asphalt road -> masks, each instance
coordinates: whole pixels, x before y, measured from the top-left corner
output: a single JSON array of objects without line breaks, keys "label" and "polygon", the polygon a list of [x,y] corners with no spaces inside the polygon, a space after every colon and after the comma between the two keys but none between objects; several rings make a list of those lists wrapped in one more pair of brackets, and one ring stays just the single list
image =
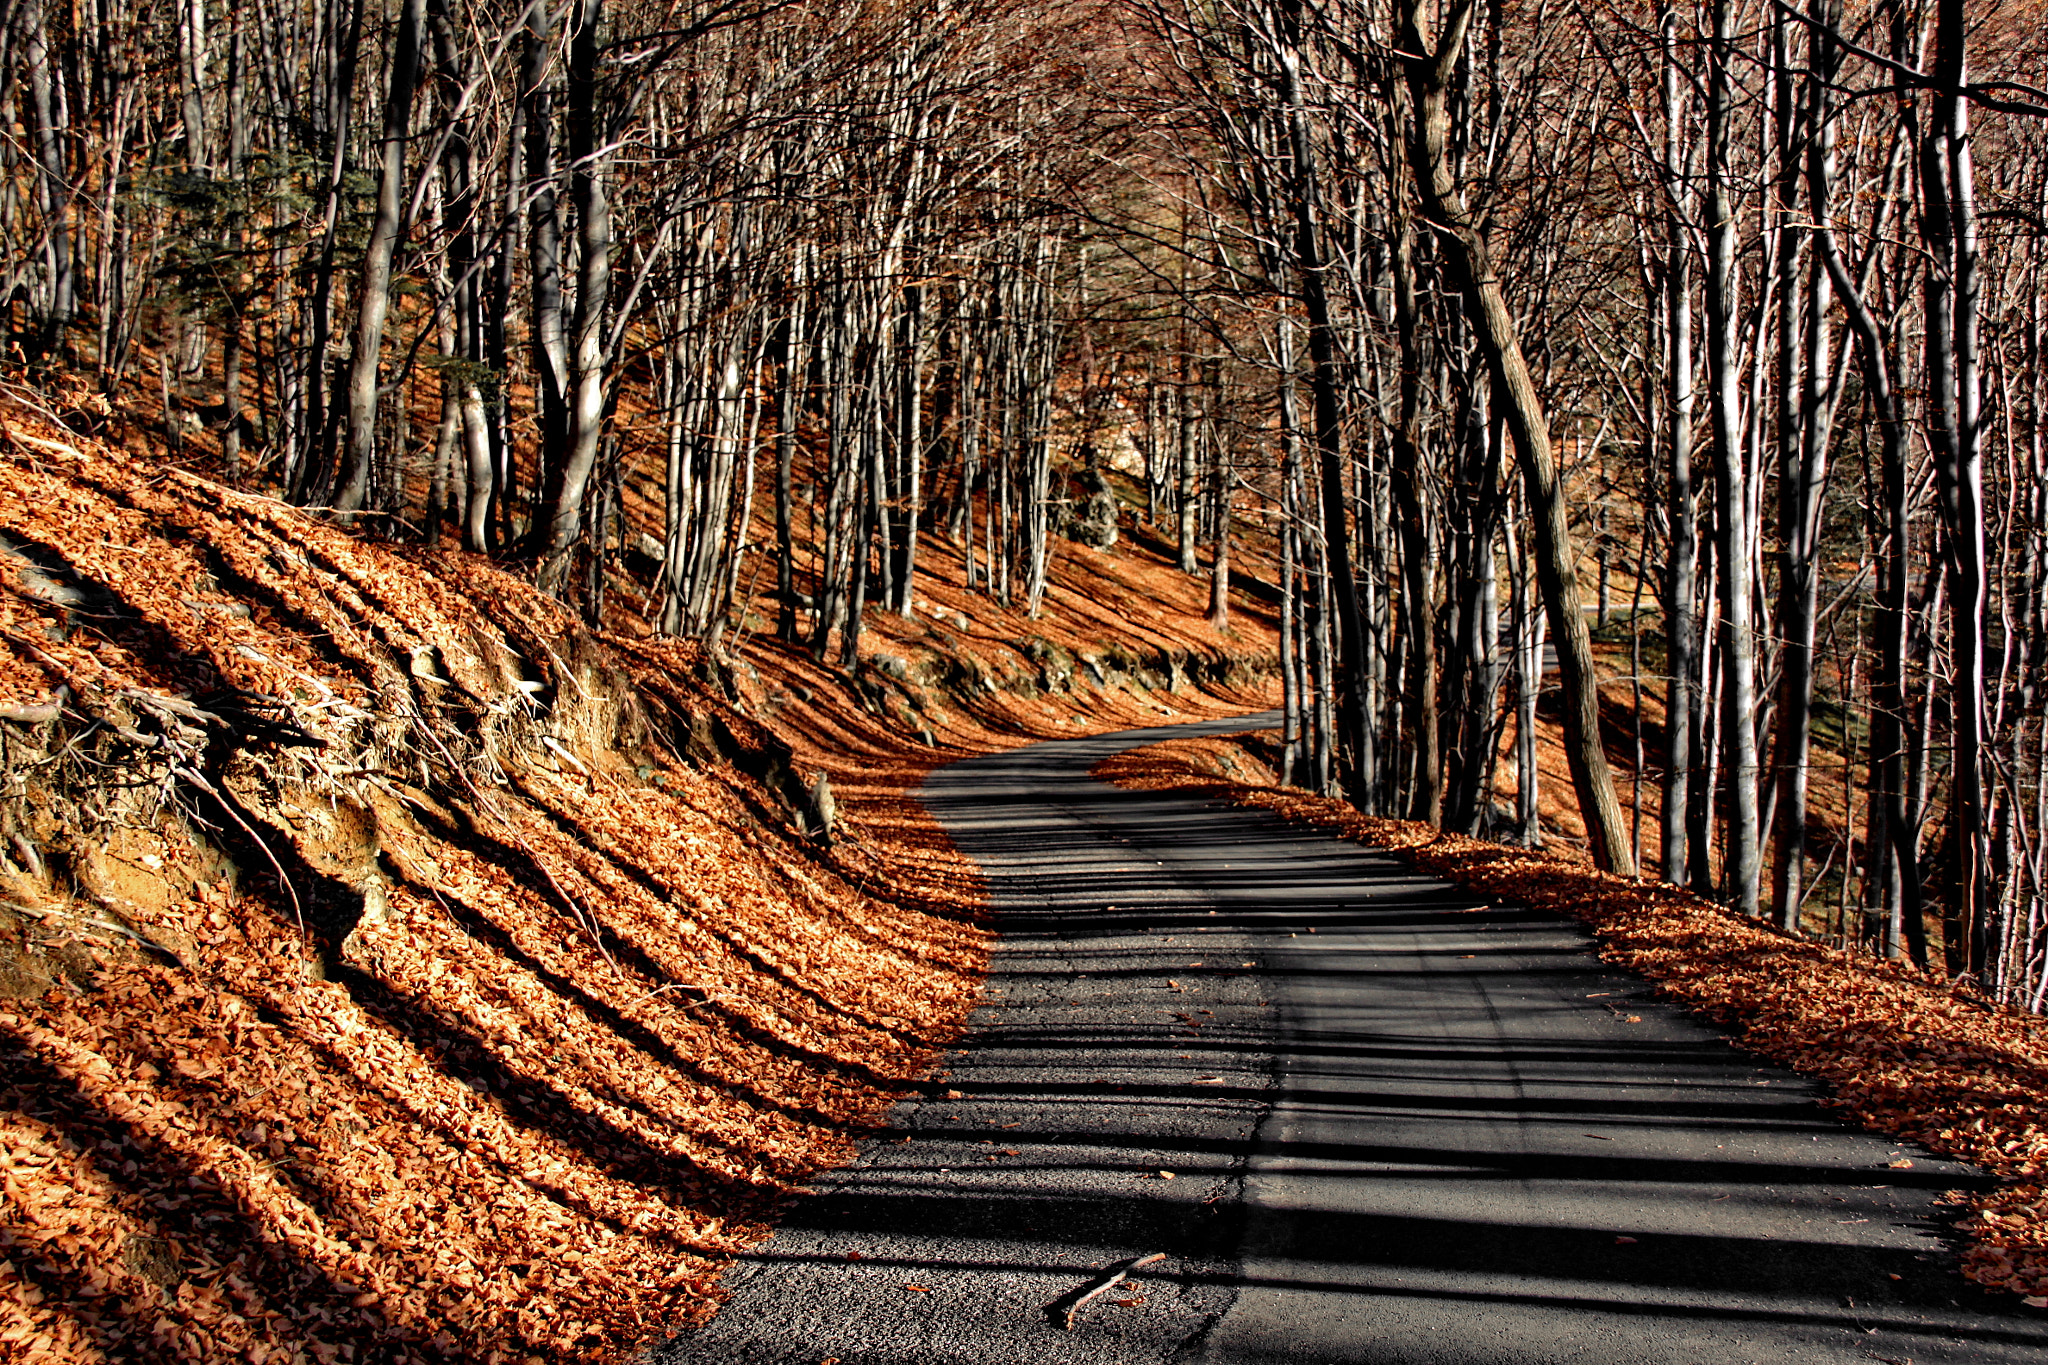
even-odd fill
[{"label": "asphalt road", "polygon": [[[1347,843],[1169,793],[1118,792],[1086,773],[1121,747],[1271,722],[1255,717],[1048,743],[957,763],[932,775],[923,799],[988,874],[1000,937],[983,1003],[942,1081],[892,1114],[892,1131],[798,1202],[781,1231],[728,1272],[732,1299],[715,1320],[656,1351],[654,1361],[898,1365],[1318,1362],[1485,1365],[1567,1362],[2015,1362],[2048,1360],[2048,1316],[1978,1293],[1953,1274],[1940,1193],[1979,1183],[1968,1169],[1835,1123],[1799,1077],[1758,1063],[1593,956],[1584,930],[1555,916],[1486,903]],[[1157,1251],[1166,1257],[1081,1307],[1065,1332],[1054,1313],[1123,1262]]]}]

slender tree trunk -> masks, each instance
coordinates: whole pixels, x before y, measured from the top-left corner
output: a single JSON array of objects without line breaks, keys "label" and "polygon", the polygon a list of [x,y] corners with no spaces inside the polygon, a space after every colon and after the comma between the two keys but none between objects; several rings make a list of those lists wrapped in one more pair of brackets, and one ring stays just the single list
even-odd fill
[{"label": "slender tree trunk", "polygon": [[[1697,761],[1685,812],[1688,845],[1687,886],[1708,897],[1715,893],[1715,848],[1716,796],[1722,763],[1721,711],[1713,682],[1721,667],[1717,633],[1703,630],[1700,636],[1698,663],[1693,685],[1702,703],[1694,712],[1695,733],[1691,747]],[[1719,535],[1713,535],[1705,543],[1707,563],[1702,574],[1703,603],[1700,621],[1715,622],[1719,608]]]},{"label": "slender tree trunk", "polygon": [[1198,487],[1201,435],[1200,411],[1194,396],[1192,357],[1184,353],[1181,359],[1181,374],[1178,392],[1179,415],[1177,448],[1176,525],[1180,572],[1191,575],[1198,573]]},{"label": "slender tree trunk", "polygon": [[1664,169],[1667,185],[1665,292],[1668,384],[1668,453],[1667,503],[1670,531],[1664,594],[1667,651],[1665,772],[1662,795],[1661,872],[1665,881],[1681,885],[1687,877],[1687,812],[1696,754],[1693,744],[1699,711],[1697,593],[1698,517],[1693,476],[1694,377],[1691,250],[1689,227],[1683,210],[1684,160],[1679,131],[1684,125],[1678,77],[1675,15],[1667,5],[1658,14],[1664,45],[1663,87],[1667,132]]},{"label": "slender tree trunk", "polygon": [[1458,0],[1439,43],[1425,38],[1427,15],[1421,0],[1404,0],[1401,43],[1415,120],[1408,152],[1427,213],[1460,270],[1479,342],[1503,404],[1527,488],[1535,538],[1536,567],[1558,652],[1567,758],[1596,866],[1625,875],[1634,875],[1624,818],[1601,741],[1597,671],[1581,603],[1565,491],[1553,461],[1547,418],[1521,350],[1515,326],[1485,242],[1452,175],[1448,156],[1449,88],[1473,11],[1473,0]]},{"label": "slender tree trunk", "polygon": [[1334,655],[1335,763],[1338,783],[1351,803],[1370,813],[1377,807],[1363,764],[1367,743],[1362,687],[1366,673],[1356,579],[1352,568],[1350,531],[1345,490],[1340,371],[1327,288],[1327,269],[1318,226],[1316,158],[1299,77],[1299,8],[1283,4],[1287,39],[1280,54],[1295,178],[1291,193],[1295,219],[1295,255],[1308,322],[1308,344],[1326,572],[1331,591],[1326,595],[1323,626],[1331,638]]},{"label": "slender tree trunk", "polygon": [[185,141],[186,161],[190,170],[202,176],[211,174],[213,169],[210,123],[207,117],[204,93],[211,56],[207,25],[206,0],[180,0],[177,30],[177,51],[181,120]]},{"label": "slender tree trunk", "polygon": [[385,112],[377,203],[360,277],[357,332],[348,385],[348,445],[343,477],[332,505],[344,514],[361,510],[367,501],[375,459],[381,347],[390,300],[391,272],[396,247],[404,231],[402,196],[406,181],[406,150],[420,61],[425,0],[404,0],[394,45]]},{"label": "slender tree trunk", "polygon": [[539,0],[528,10],[522,39],[521,114],[526,140],[524,158],[531,339],[540,439],[541,487],[552,490],[557,472],[567,459],[570,374],[562,276],[562,227],[554,146],[554,101],[550,73],[554,53],[551,0]]},{"label": "slender tree trunk", "polygon": [[977,568],[975,501],[978,484],[984,482],[981,441],[986,406],[984,397],[986,356],[985,340],[979,327],[980,313],[963,300],[958,367],[959,414],[956,420],[961,464],[960,526],[963,566],[963,586],[970,589],[987,582],[985,559]]},{"label": "slender tree trunk", "polygon": [[69,222],[71,190],[60,140],[64,131],[50,81],[51,65],[44,0],[29,0],[21,18],[26,38],[24,57],[30,105],[34,115],[35,157],[38,172],[37,194],[45,225],[46,250],[50,275],[50,290],[44,317],[43,353],[57,352],[75,310],[73,260],[73,236]]},{"label": "slender tree trunk", "polygon": [[924,445],[923,412],[925,397],[923,380],[924,322],[924,289],[912,286],[904,292],[898,399],[898,457],[903,486],[903,525],[896,585],[898,614],[907,619],[914,615],[914,589],[924,495],[923,449]]},{"label": "slender tree trunk", "polygon": [[1417,305],[1412,223],[1404,220],[1396,235],[1394,250],[1395,326],[1400,346],[1399,411],[1391,432],[1392,448],[1389,469],[1401,548],[1401,612],[1407,643],[1407,694],[1409,749],[1414,776],[1405,817],[1440,825],[1443,801],[1438,699],[1439,668],[1435,618],[1434,553],[1423,503],[1424,471],[1419,429],[1422,378],[1421,337],[1423,325]]},{"label": "slender tree trunk", "polygon": [[1731,62],[1733,58],[1733,0],[1714,0],[1708,99],[1708,351],[1716,466],[1721,659],[1724,671],[1722,731],[1728,751],[1729,813],[1724,873],[1728,897],[1744,915],[1756,916],[1760,907],[1760,844],[1755,709],[1755,677],[1749,503],[1741,408],[1739,239],[1733,195]]},{"label": "slender tree trunk", "polygon": [[1997,904],[1989,858],[1990,831],[1985,802],[1987,558],[1982,485],[1978,246],[1965,53],[1966,19],[1963,0],[1939,0],[1936,15],[1933,112],[1922,148],[1923,234],[1933,259],[1925,275],[1926,315],[1925,338],[1930,425],[1942,514],[1949,600],[1951,765],[1949,777],[1952,882],[1948,903],[1950,930],[1945,943],[1950,972],[1968,972],[1987,982],[1996,974],[1995,954],[2002,936],[1995,922]]},{"label": "slender tree trunk", "polygon": [[567,90],[572,195],[577,213],[578,269],[572,340],[569,428],[561,462],[553,477],[547,509],[546,555],[559,557],[577,542],[583,531],[583,502],[596,466],[606,413],[607,345],[606,326],[612,246],[609,182],[612,155],[597,103],[602,0],[580,0],[571,40]]},{"label": "slender tree trunk", "polygon": [[[1275,330],[1279,433],[1281,446],[1281,513],[1280,517],[1281,587],[1279,646],[1283,699],[1281,786],[1294,785],[1301,763],[1304,737],[1302,688],[1299,565],[1300,472],[1301,448],[1292,319],[1282,319]],[[1147,408],[1149,414],[1154,393],[1147,387]]]},{"label": "slender tree trunk", "polygon": [[332,22],[335,71],[327,102],[328,127],[323,130],[332,140],[322,214],[321,245],[315,262],[312,295],[307,307],[307,339],[303,385],[306,411],[301,447],[294,455],[286,484],[294,501],[317,502],[326,500],[335,475],[330,457],[336,437],[329,377],[329,357],[333,320],[332,297],[341,206],[346,193],[347,154],[351,131],[354,88],[360,52],[363,0],[333,0],[327,10]]},{"label": "slender tree trunk", "polygon": [[1219,432],[1215,441],[1215,461],[1212,467],[1215,479],[1213,496],[1215,504],[1210,599],[1207,621],[1211,628],[1221,631],[1227,627],[1229,620],[1230,556],[1233,514],[1232,500],[1235,475],[1230,454],[1230,444]]},{"label": "slender tree trunk", "polygon": [[793,472],[801,410],[798,395],[800,356],[807,353],[804,308],[805,293],[804,254],[800,249],[794,260],[789,284],[790,296],[779,337],[777,403],[775,512],[777,559],[778,638],[794,643],[798,638],[793,525]]},{"label": "slender tree trunk", "polygon": [[[1821,514],[1827,478],[1832,416],[1828,319],[1833,290],[1816,252],[1810,292],[1802,311],[1798,305],[1801,246],[1806,235],[1802,180],[1824,204],[1832,171],[1833,122],[1824,109],[1826,73],[1816,72],[1811,125],[1797,116],[1790,88],[1780,89],[1778,211],[1780,218],[1780,346],[1778,386],[1780,417],[1778,634],[1780,643],[1774,783],[1774,839],[1773,900],[1780,928],[1798,931],[1803,884],[1819,583]],[[1789,17],[1780,15],[1776,35],[1781,83],[1790,86]],[[1824,60],[1827,49],[1815,33],[1812,59]],[[1806,139],[1812,139],[1810,155],[1800,155]],[[1821,14],[1818,22],[1833,23],[1835,16]]]},{"label": "slender tree trunk", "polygon": [[1542,837],[1540,818],[1540,773],[1538,767],[1537,707],[1544,669],[1544,614],[1532,600],[1532,582],[1518,538],[1511,530],[1507,539],[1517,682],[1515,759],[1517,776],[1517,842],[1526,847],[1541,847]]}]

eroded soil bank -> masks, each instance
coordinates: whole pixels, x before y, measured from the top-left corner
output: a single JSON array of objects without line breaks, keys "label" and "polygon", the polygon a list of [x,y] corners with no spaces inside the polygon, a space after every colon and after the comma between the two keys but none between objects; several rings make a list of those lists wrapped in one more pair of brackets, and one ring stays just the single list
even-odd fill
[{"label": "eroded soil bank", "polygon": [[0,426],[0,1155],[0,1344],[22,1360],[552,1360],[621,1357],[710,1312],[725,1259],[763,1236],[792,1188],[845,1156],[922,1075],[971,1005],[987,951],[976,875],[907,794],[937,761],[1063,728],[1263,705],[1258,639],[1211,647],[1163,634],[1120,653],[1052,632],[1016,633],[1022,648],[969,647],[1012,626],[986,618],[949,645],[939,611],[849,677],[767,642],[732,660],[625,632],[597,633],[520,579],[470,555],[393,548],[10,411]]}]

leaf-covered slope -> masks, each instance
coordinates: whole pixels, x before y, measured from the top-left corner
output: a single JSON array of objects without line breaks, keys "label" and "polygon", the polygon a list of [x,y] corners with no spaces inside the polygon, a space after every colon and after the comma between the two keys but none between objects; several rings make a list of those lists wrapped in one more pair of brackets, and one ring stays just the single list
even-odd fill
[{"label": "leaf-covered slope", "polygon": [[594,639],[557,606],[481,560],[380,548],[266,500],[110,453],[18,412],[0,413],[0,1034],[0,1343],[18,1359],[556,1359],[614,1354],[710,1307],[714,1258],[750,1240],[792,1182],[842,1154],[962,1015],[984,949],[966,911],[972,875],[936,846],[909,862],[881,846],[896,824],[848,822],[828,849],[816,836],[786,749],[691,681],[701,660],[686,647]]}]

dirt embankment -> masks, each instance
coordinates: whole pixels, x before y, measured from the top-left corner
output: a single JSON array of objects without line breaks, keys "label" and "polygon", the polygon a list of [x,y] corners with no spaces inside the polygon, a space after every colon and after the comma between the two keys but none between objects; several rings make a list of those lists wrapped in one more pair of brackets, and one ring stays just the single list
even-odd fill
[{"label": "dirt embankment", "polygon": [[[0,1355],[27,1360],[506,1361],[616,1358],[712,1308],[722,1258],[761,1236],[789,1188],[834,1160],[916,1080],[969,1007],[985,952],[975,877],[907,793],[945,757],[1043,735],[1268,705],[1257,625],[1236,641],[1172,623],[1177,604],[1154,592],[1122,651],[1065,617],[1026,623],[941,583],[913,617],[884,623],[851,678],[758,635],[729,663],[627,632],[600,635],[487,560],[379,546],[264,499],[98,446],[11,406],[0,410],[0,1307]],[[1054,591],[1101,609],[1102,585],[1151,570],[1078,554]],[[815,780],[829,773],[836,816],[827,830]]]},{"label": "dirt embankment", "polygon": [[970,872],[941,848],[890,849],[854,804],[827,840],[791,751],[698,680],[715,673],[687,647],[594,639],[560,609],[483,561],[385,549],[173,469],[140,467],[15,414],[0,437],[0,745],[0,1053],[0,1341],[13,1359],[560,1359],[618,1352],[707,1307],[717,1258],[758,1235],[787,1187],[834,1158],[923,1067],[965,1008],[983,953]]}]

